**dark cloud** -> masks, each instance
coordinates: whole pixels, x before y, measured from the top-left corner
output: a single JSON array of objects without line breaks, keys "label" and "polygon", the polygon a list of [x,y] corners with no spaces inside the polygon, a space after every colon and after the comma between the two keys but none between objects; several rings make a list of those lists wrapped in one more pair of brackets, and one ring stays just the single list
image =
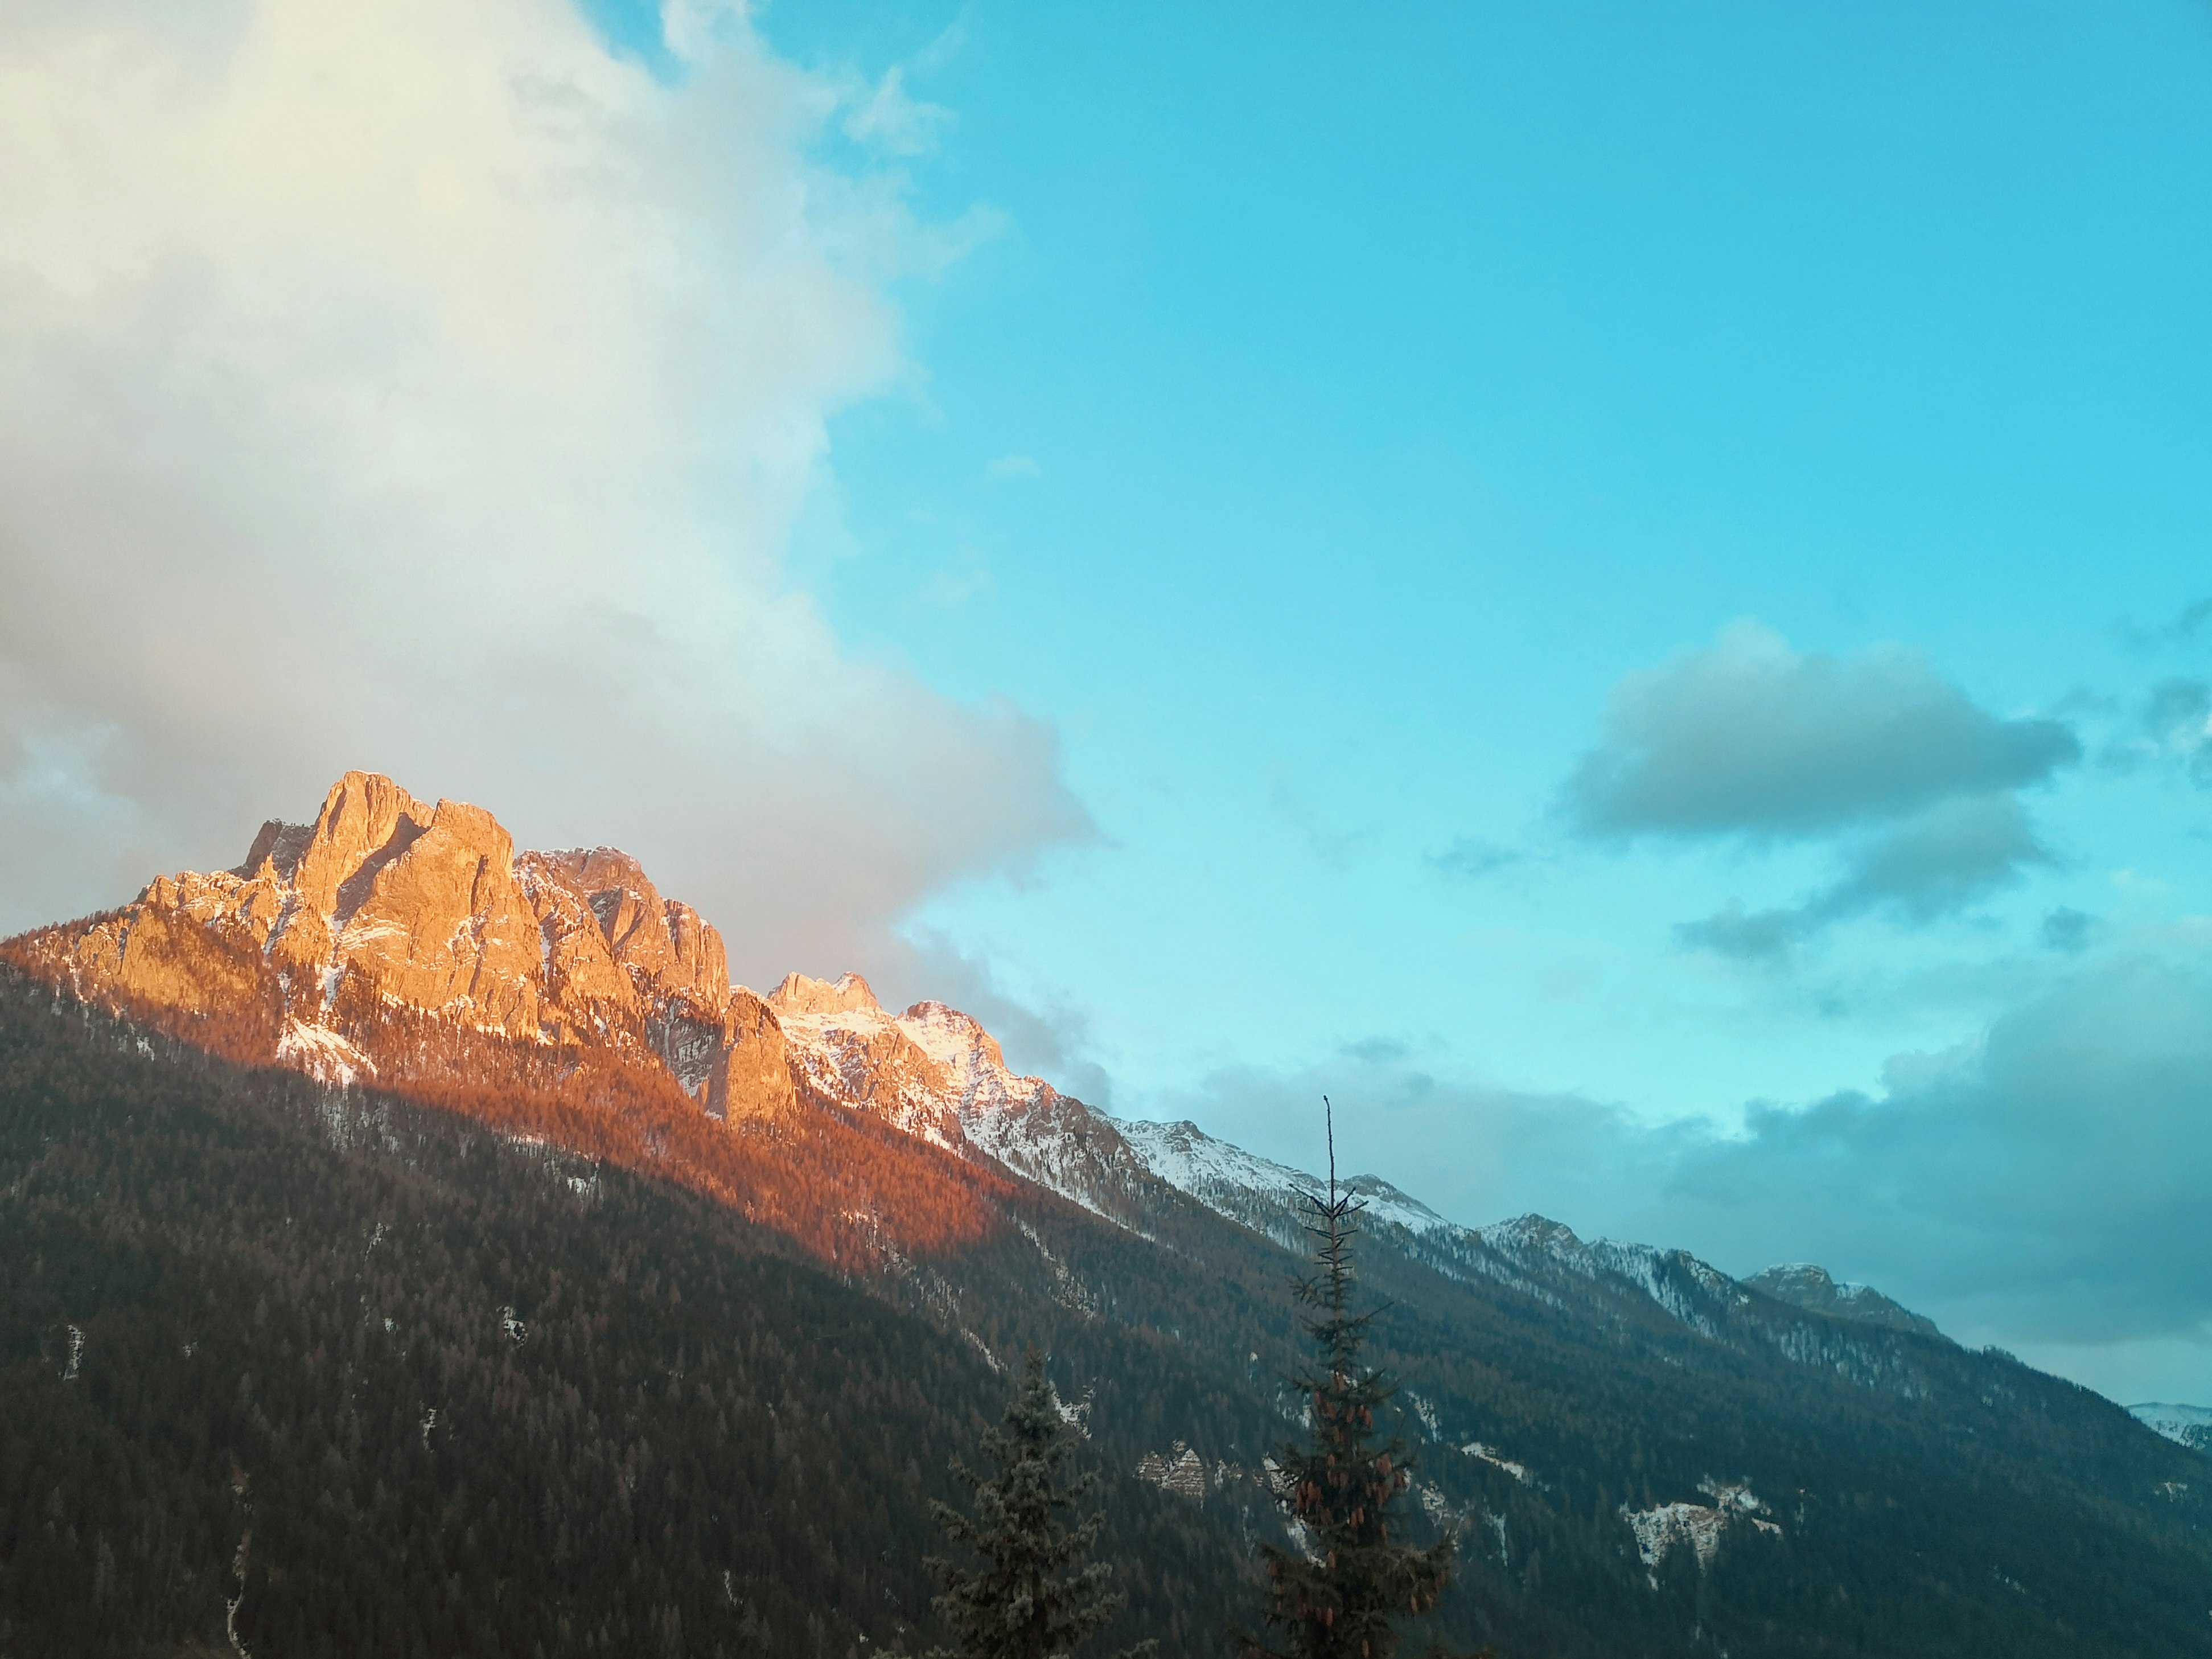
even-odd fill
[{"label": "dark cloud", "polygon": [[1983,1042],[1948,1055],[1894,1060],[1882,1095],[1842,1093],[1804,1108],[1755,1110],[1745,1135],[1683,1147],[1663,1194],[1689,1242],[1740,1264],[1797,1255],[1882,1284],[1894,1294],[2017,1330],[2026,1340],[2097,1341],[2189,1333],[2212,1317],[2212,1232],[2200,1219],[2204,1192],[2212,1189],[2212,979],[2197,966],[2137,960],[2106,963],[1998,1019]]},{"label": "dark cloud", "polygon": [[2036,837],[2019,801],[2008,794],[1946,800],[1906,819],[1854,853],[1844,877],[1814,903],[1814,915],[1826,920],[1887,906],[1914,921],[1927,921],[1954,911],[2016,879],[2023,866],[2055,861]]},{"label": "dark cloud", "polygon": [[1583,835],[1612,841],[1644,836],[1784,837],[1821,836],[1858,823],[1905,816],[1954,797],[1985,795],[2034,783],[2081,755],[2069,727],[2051,719],[2002,719],[1982,709],[1914,651],[1881,646],[1848,658],[1795,651],[1773,631],[1747,621],[1725,629],[1714,645],[1624,678],[1611,694],[1601,742],[1579,762],[1565,789],[1568,818]]},{"label": "dark cloud", "polygon": [[2166,623],[2148,628],[2123,618],[2115,629],[2122,641],[2137,651],[2189,644],[2212,618],[2212,597],[2191,602]]},{"label": "dark cloud", "polygon": [[2212,964],[2133,957],[2096,960],[1997,1018],[1982,1038],[1944,1053],[1893,1058],[1877,1091],[1841,1091],[1802,1106],[1755,1106],[1738,1133],[1696,1118],[1657,1126],[1587,1097],[1504,1090],[1441,1074],[1431,1056],[1417,1066],[1383,1042],[1298,1073],[1228,1070],[1166,1108],[1267,1156],[1310,1167],[1318,1156],[1321,1094],[1336,1102],[1339,1155],[1471,1225],[1535,1209],[1583,1231],[1688,1249],[1739,1275],[1783,1261],[1818,1261],[1842,1277],[1869,1282],[1954,1328],[1993,1331],[2008,1341],[2100,1345],[2188,1335],[2212,1322],[2212,1231],[2201,1220],[2212,1159]]},{"label": "dark cloud", "polygon": [[1427,861],[1440,872],[1468,878],[1478,878],[1527,860],[1527,853],[1480,838],[1462,836],[1455,839],[1443,852],[1429,855]]},{"label": "dark cloud", "polygon": [[1372,1036],[1343,1045],[1341,1052],[1349,1058],[1370,1064],[1401,1061],[1407,1058],[1411,1051],[1409,1046],[1401,1040],[1381,1036]]},{"label": "dark cloud", "polygon": [[2056,862],[2035,836],[2020,802],[2008,793],[1943,801],[1859,842],[1848,854],[1843,873],[1834,883],[1799,906],[1748,911],[1737,901],[1707,917],[1675,927],[1677,944],[1741,960],[1777,960],[1832,921],[1879,910],[1917,925],[1949,915],[2019,879],[2023,868]]},{"label": "dark cloud", "polygon": [[2037,837],[2015,792],[2080,759],[2081,745],[2068,724],[2052,718],[2002,718],[1980,708],[1916,652],[1885,645],[1847,657],[1796,651],[1770,629],[1746,621],[1725,629],[1713,645],[1623,678],[1611,694],[1601,741],[1578,763],[1563,792],[1567,819],[1586,838],[1619,842],[1645,836],[1733,840],[1753,847],[1784,840],[1840,842],[1842,863],[1833,880],[1795,905],[1751,910],[1739,902],[1675,928],[1677,943],[1741,960],[1778,961],[1834,921],[1876,912],[1915,926],[1954,913],[2053,859]]},{"label": "dark cloud", "polygon": [[1706,950],[1723,956],[1742,960],[1770,960],[1785,955],[1812,927],[1807,910],[1791,908],[1747,911],[1740,901],[1731,901],[1719,911],[1700,920],[1678,924],[1674,931],[1677,943],[1686,948]]},{"label": "dark cloud", "polygon": [[2171,678],[2158,684],[2147,696],[2139,716],[2141,729],[2155,752],[2163,752],[2179,760],[2197,784],[2212,786],[2212,685],[2198,679]]},{"label": "dark cloud", "polygon": [[2066,954],[2077,954],[2085,950],[2100,925],[2099,919],[2073,908],[2060,906],[2048,914],[2042,923],[2040,936],[2045,947]]}]

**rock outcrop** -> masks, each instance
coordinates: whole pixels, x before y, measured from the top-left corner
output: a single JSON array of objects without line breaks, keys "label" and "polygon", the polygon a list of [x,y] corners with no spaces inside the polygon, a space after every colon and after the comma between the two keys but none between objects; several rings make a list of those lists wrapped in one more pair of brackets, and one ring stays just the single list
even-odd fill
[{"label": "rock outcrop", "polygon": [[1913,1312],[1867,1285],[1835,1280],[1825,1269],[1814,1264],[1796,1263],[1772,1266],[1743,1280],[1746,1285],[1793,1306],[1833,1317],[1930,1336],[1943,1335],[1935,1322]]},{"label": "rock outcrop", "polygon": [[761,998],[730,983],[723,940],[689,905],[663,899],[634,858],[611,848],[517,854],[508,832],[483,808],[446,799],[429,806],[383,776],[355,771],[333,785],[313,824],[265,823],[242,864],[231,870],[160,878],[119,912],[25,936],[9,947],[16,961],[91,998],[192,1015],[256,1016],[265,1029],[266,1056],[319,1073],[377,1071],[380,1060],[345,1012],[363,1001],[412,1010],[514,1042],[611,1048],[656,1060],[711,1115],[755,1117],[789,1109],[797,1098],[782,1034]]}]

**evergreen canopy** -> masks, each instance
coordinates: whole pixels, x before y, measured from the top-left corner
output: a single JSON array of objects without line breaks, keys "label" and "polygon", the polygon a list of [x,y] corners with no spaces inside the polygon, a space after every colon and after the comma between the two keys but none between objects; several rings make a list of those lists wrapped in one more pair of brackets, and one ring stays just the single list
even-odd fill
[{"label": "evergreen canopy", "polygon": [[[975,1497],[972,1518],[940,1502],[933,1507],[949,1540],[983,1558],[982,1570],[972,1572],[939,1557],[929,1562],[947,1587],[934,1605],[956,1633],[956,1647],[934,1650],[930,1659],[1064,1659],[1112,1619],[1126,1598],[1107,1589],[1113,1571],[1109,1564],[1085,1562],[1105,1518],[1096,1510],[1068,1526],[1061,1515],[1076,1508],[1099,1482],[1096,1468],[1073,1473],[1061,1483],[1076,1452],[1077,1435],[1063,1418],[1042,1355],[1031,1349],[1023,1382],[1000,1427],[985,1432],[981,1449],[998,1471],[986,1478],[954,1460],[953,1473]],[[1156,1646],[1149,1640],[1124,1651],[1117,1659],[1144,1659]]]},{"label": "evergreen canopy", "polygon": [[1267,1589],[1263,1620],[1286,1640],[1280,1649],[1247,1636],[1242,1644],[1251,1659],[1385,1659],[1398,1649],[1397,1620],[1432,1609],[1452,1575],[1454,1550],[1449,1536],[1425,1551],[1393,1537],[1395,1504],[1408,1486],[1413,1463],[1402,1440],[1378,1437],[1376,1416],[1396,1392],[1394,1379],[1362,1359],[1369,1328],[1380,1309],[1352,1311],[1352,1243],[1364,1202],[1338,1186],[1330,1123],[1328,1196],[1305,1194],[1318,1271],[1297,1285],[1297,1299],[1315,1311],[1304,1323],[1314,1346],[1313,1362],[1289,1379],[1309,1400],[1312,1422],[1306,1443],[1286,1445],[1279,1454],[1280,1480],[1303,1550],[1262,1545]]}]

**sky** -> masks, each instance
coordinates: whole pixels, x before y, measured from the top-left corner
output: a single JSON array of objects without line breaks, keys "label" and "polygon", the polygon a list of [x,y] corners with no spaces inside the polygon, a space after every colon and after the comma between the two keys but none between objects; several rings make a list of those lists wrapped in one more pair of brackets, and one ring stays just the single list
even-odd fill
[{"label": "sky", "polygon": [[0,927],[122,901],[156,870],[231,863],[264,816],[302,817],[348,766],[492,806],[526,844],[620,843],[723,927],[741,977],[859,969],[893,1002],[934,995],[978,1012],[1021,1063],[1121,1115],[1171,1117],[1310,1166],[1326,1091],[1353,1158],[1469,1224],[1537,1209],[1582,1231],[1687,1248],[1734,1273],[1807,1259],[2118,1398],[2212,1401],[2212,13],[2198,3],[1224,7],[501,0],[457,9],[420,0],[99,0],[0,9]]}]

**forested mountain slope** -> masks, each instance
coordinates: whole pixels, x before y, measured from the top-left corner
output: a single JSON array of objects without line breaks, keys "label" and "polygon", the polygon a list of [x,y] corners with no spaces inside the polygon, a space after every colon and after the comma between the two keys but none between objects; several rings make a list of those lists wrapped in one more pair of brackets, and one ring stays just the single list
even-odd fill
[{"label": "forested mountain slope", "polygon": [[[676,1187],[386,1097],[233,1066],[145,1037],[70,1000],[11,978],[0,999],[0,1249],[7,1262],[4,1568],[0,1652],[165,1652],[223,1642],[229,1607],[256,1651],[348,1652],[863,1652],[923,1612],[926,1500],[1004,1391],[997,1357],[1038,1340],[1113,1476],[1109,1546],[1136,1599],[1129,1621],[1194,1654],[1215,1650],[1249,1540],[1274,1523],[1259,1462],[1296,1407],[1274,1386],[1292,1341],[1279,1248],[1193,1205],[1154,1243],[1032,1188],[991,1238],[859,1279],[823,1272],[784,1237]],[[1911,1332],[1869,1331],[1910,1388],[1887,1389],[1686,1324],[1638,1288],[1504,1278],[1420,1255],[1419,1236],[1379,1223],[1364,1258],[1373,1288],[1399,1298],[1382,1328],[1422,1454],[1421,1506],[1461,1534],[1467,1566],[1439,1627],[1511,1653],[2204,1653],[2205,1461],[2052,1378]]]},{"label": "forested mountain slope", "polygon": [[[0,1652],[12,1656],[228,1651],[230,1632],[257,1655],[841,1654],[881,1645],[927,1608],[928,1497],[951,1497],[945,1464],[996,1412],[1003,1386],[975,1346],[819,1269],[780,1237],[677,1188],[402,1102],[172,1050],[7,975],[0,996]],[[1232,1552],[1195,1510],[1133,1478],[1120,1460],[1109,1487],[1112,1544],[1137,1624],[1206,1646],[1234,1582]]]},{"label": "forested mountain slope", "polygon": [[[6,1273],[0,1652],[161,1650],[258,1632],[264,1652],[675,1651],[860,1652],[924,1614],[927,1498],[1036,1345],[1110,1474],[1114,1542],[1134,1598],[1127,1623],[1185,1654],[1216,1652],[1255,1543],[1283,1536],[1267,1462],[1304,1409],[1278,1382],[1297,1358],[1302,1175],[1180,1126],[1117,1121],[1009,1066],[988,1031],[942,1003],[886,1011],[863,981],[791,976],[764,997],[730,984],[720,935],[612,850],[520,854],[489,814],[349,774],[309,825],[270,824],[238,870],[160,878],[125,908],[8,941],[0,998],[0,1267]],[[1455,1534],[1464,1566],[1435,1629],[1505,1655],[2212,1655],[2212,1461],[2085,1390],[1954,1342],[1886,1297],[1802,1265],[1739,1282],[1681,1251],[1591,1239],[1538,1216],[1470,1231],[1371,1176],[1353,1180],[1368,1205],[1358,1261],[1419,1460],[1413,1529]]]}]

